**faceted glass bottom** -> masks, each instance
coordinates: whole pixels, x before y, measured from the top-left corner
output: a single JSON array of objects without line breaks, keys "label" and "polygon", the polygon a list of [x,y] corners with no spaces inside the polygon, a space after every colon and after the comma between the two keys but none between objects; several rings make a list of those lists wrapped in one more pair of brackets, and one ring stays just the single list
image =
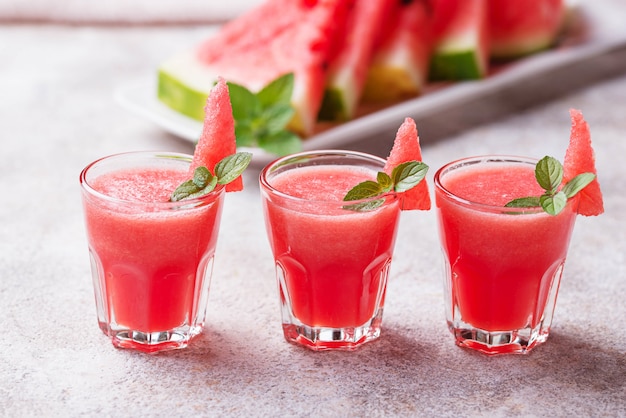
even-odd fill
[{"label": "faceted glass bottom", "polygon": [[355,350],[364,344],[378,339],[381,333],[382,313],[382,309],[380,309],[372,320],[361,326],[355,327],[334,328],[322,327],[313,327],[298,323],[283,323],[283,330],[285,339],[289,342],[303,346],[314,351],[333,350],[341,350],[350,351]]}]

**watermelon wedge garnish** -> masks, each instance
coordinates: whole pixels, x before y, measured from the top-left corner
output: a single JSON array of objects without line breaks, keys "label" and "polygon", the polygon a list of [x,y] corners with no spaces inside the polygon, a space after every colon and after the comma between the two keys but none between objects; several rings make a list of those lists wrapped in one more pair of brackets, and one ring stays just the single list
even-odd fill
[{"label": "watermelon wedge garnish", "polygon": [[375,51],[368,71],[362,100],[366,102],[389,102],[401,100],[416,96],[421,93],[428,78],[428,73],[432,43],[431,29],[432,11],[427,2],[420,0],[409,2],[404,2],[397,8],[390,13],[387,34],[381,40]]},{"label": "watermelon wedge garnish", "polygon": [[218,32],[193,50],[174,56],[159,67],[158,98],[173,109],[196,119],[202,119],[203,115],[197,104],[207,96],[217,76],[222,76],[253,91],[257,91],[279,76],[290,73],[294,74],[294,88],[292,102],[296,112],[290,126],[293,131],[304,136],[310,135],[313,131],[324,93],[328,64],[337,53],[337,45],[342,36],[351,0],[269,0],[223,26]]},{"label": "watermelon wedge garnish", "polygon": [[[201,136],[196,146],[189,172],[189,177],[193,177],[196,167],[205,166],[215,175],[215,166],[219,161],[228,156],[236,153],[236,143],[233,113],[227,84],[223,78],[218,77],[218,82],[211,91],[205,106],[205,116]],[[241,176],[224,186],[227,192],[243,190],[243,181]]]},{"label": "watermelon wedge garnish", "polygon": [[[384,169],[385,173],[391,175],[393,168],[404,162],[413,161],[422,161],[421,149],[416,124],[412,118],[406,118],[398,130],[394,142],[393,147],[387,160]],[[402,193],[402,201],[401,206],[402,210],[429,210],[431,207],[430,192],[425,178],[413,188]]]},{"label": "watermelon wedge garnish", "polygon": [[463,80],[483,78],[487,74],[489,50],[488,17],[488,5],[487,0],[433,0],[435,15],[446,16],[435,18],[435,43],[430,65],[429,76],[431,80]]},{"label": "watermelon wedge garnish", "polygon": [[579,197],[579,202],[578,213],[585,216],[596,216],[604,213],[603,197],[597,177],[597,171],[595,163],[595,153],[592,146],[591,137],[589,127],[582,114],[579,110],[571,109],[570,114],[572,124],[569,145],[566,151],[563,166],[563,184],[565,184],[577,175],[583,173],[591,173],[596,174],[596,178],[582,190],[578,193]]}]

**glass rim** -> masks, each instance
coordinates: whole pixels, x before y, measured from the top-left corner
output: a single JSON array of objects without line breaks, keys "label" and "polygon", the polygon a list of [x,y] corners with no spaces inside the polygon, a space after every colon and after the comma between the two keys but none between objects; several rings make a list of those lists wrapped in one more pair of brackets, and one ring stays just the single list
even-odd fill
[{"label": "glass rim", "polygon": [[120,205],[133,206],[137,207],[141,206],[162,209],[178,209],[190,207],[196,207],[219,196],[224,190],[226,186],[218,184],[214,190],[202,196],[174,202],[170,201],[160,202],[150,202],[135,200],[123,199],[108,195],[97,190],[92,187],[87,179],[89,171],[101,164],[109,160],[120,159],[128,157],[151,157],[157,159],[169,159],[183,161],[191,163],[193,156],[189,154],[167,151],[130,151],[112,154],[96,159],[84,167],[81,171],[79,176],[79,180],[82,190],[90,196],[99,200]]},{"label": "glass rim", "polygon": [[358,157],[371,162],[380,164],[380,171],[382,171],[386,162],[384,158],[368,153],[358,151],[335,149],[321,149],[304,151],[280,157],[266,165],[261,171],[259,178],[261,187],[271,194],[282,199],[297,202],[304,202],[336,206],[355,205],[374,201],[382,199],[396,198],[399,194],[393,190],[376,196],[357,200],[345,201],[318,199],[309,199],[295,196],[279,191],[270,184],[268,177],[273,171],[292,162],[297,164],[297,160],[309,157],[330,157],[334,156],[339,157],[344,156],[351,157]]},{"label": "glass rim", "polygon": [[460,197],[449,190],[441,183],[441,177],[448,171],[468,166],[474,164],[497,163],[514,163],[531,165],[534,167],[539,160],[538,158],[504,154],[486,154],[475,156],[465,157],[451,161],[443,165],[435,172],[434,181],[435,191],[440,191],[445,198],[457,204],[481,211],[494,213],[495,212],[506,214],[510,213],[515,214],[531,214],[544,213],[542,206],[524,207],[508,207],[482,203]]}]

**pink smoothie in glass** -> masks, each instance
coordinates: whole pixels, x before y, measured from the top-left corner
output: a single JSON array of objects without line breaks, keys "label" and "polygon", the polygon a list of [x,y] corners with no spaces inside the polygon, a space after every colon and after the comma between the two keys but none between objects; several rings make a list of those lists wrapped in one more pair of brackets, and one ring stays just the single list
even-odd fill
[{"label": "pink smoothie in glass", "polygon": [[[540,195],[544,192],[534,179],[534,165],[501,163],[487,165],[479,164],[450,171],[440,178],[441,187],[436,189],[436,194],[442,243],[446,255],[452,298],[449,314],[457,320],[454,310],[458,309],[462,322],[485,331],[504,331],[528,328],[534,329],[542,319],[548,298],[556,296],[561,269],[565,260],[576,214],[575,201],[568,203],[564,211],[555,217],[538,209],[507,209],[502,206],[516,198]],[[449,194],[442,192],[441,188],[446,189]],[[558,285],[553,289],[554,279]]]},{"label": "pink smoothie in glass", "polygon": [[[167,201],[172,192],[186,178],[188,164],[179,169],[146,167],[135,169],[123,169],[102,174],[87,181],[89,185],[96,193],[84,193],[84,205],[89,244],[93,266],[98,272],[96,298],[101,297],[98,308],[100,326],[104,332],[114,337],[114,345],[134,345],[132,334],[126,342],[116,339],[117,335],[124,332],[148,334],[180,330],[184,334],[197,334],[203,325],[205,300],[210,278],[210,271],[218,234],[223,189],[215,192],[186,207],[184,202],[172,203]],[[151,347],[138,345],[133,348],[151,351]]]},{"label": "pink smoothie in glass", "polygon": [[294,316],[305,325],[312,327],[343,328],[360,326],[372,319],[383,305],[385,294],[387,273],[390,265],[400,212],[398,201],[395,197],[387,197],[393,201],[374,211],[358,212],[344,209],[342,200],[347,191],[362,181],[375,179],[376,171],[338,165],[302,167],[279,174],[271,179],[271,186],[278,191],[292,197],[284,200],[279,197],[269,199],[264,204],[270,241],[278,267],[283,270],[286,289]]}]

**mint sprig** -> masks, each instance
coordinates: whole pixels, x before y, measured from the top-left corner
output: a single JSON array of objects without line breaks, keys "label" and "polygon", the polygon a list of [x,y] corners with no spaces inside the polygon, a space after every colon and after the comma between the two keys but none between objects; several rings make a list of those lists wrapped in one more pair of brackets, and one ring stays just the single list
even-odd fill
[{"label": "mint sprig", "polygon": [[594,180],[596,176],[592,173],[583,173],[575,176],[560,189],[563,179],[563,165],[556,159],[550,156],[546,156],[538,161],[535,167],[535,177],[538,183],[546,192],[540,196],[534,196],[518,198],[507,203],[505,207],[519,208],[540,207],[547,213],[551,215],[557,215],[565,208],[568,199],[572,198]]},{"label": "mint sprig", "polygon": [[193,178],[184,182],[177,187],[170,197],[170,201],[173,202],[201,197],[213,191],[218,184],[224,185],[230,183],[242,174],[250,163],[252,158],[252,154],[247,152],[239,152],[224,158],[217,163],[215,167],[215,176],[204,166],[197,167],[194,171]]},{"label": "mint sprig", "polygon": [[[367,199],[387,193],[393,190],[398,193],[404,192],[414,187],[425,178],[429,168],[425,163],[417,161],[410,161],[400,164],[393,169],[391,176],[383,172],[378,172],[376,181],[368,180],[360,183],[347,192],[343,200],[346,201],[353,201]],[[356,211],[366,211],[373,210],[379,207],[384,203],[384,199],[378,199],[365,202],[342,206],[345,209]]]},{"label": "mint sprig", "polygon": [[229,91],[235,124],[235,135],[238,146],[257,147],[280,156],[298,152],[302,149],[301,138],[285,128],[294,116],[295,110],[291,104],[291,99],[293,91],[294,77],[293,73],[288,73],[272,81],[256,94],[245,87],[228,81]]}]

